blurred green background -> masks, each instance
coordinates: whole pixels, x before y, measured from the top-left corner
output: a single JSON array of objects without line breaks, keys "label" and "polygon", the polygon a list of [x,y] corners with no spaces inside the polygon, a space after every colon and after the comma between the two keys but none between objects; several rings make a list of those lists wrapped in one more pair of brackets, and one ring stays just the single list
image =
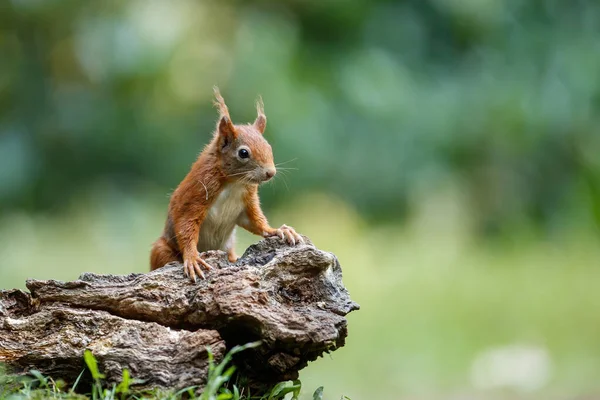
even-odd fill
[{"label": "blurred green background", "polygon": [[[217,115],[211,104],[212,85],[219,84],[236,122],[251,122],[255,116],[253,101],[261,93],[268,118],[267,137],[273,146],[276,160],[291,169],[260,190],[263,206],[273,225],[288,223],[340,258],[346,285],[362,309],[350,315],[348,346],[314,363],[301,373],[307,398],[317,386],[325,385],[325,398],[380,399],[563,399],[600,396],[600,113],[600,3],[592,0],[428,0],[160,1],[3,0],[0,11],[0,288],[24,287],[25,278],[75,279],[82,272],[124,273],[147,270],[150,245],[161,232],[170,194],[210,137]],[[259,238],[241,232],[238,252]]]}]

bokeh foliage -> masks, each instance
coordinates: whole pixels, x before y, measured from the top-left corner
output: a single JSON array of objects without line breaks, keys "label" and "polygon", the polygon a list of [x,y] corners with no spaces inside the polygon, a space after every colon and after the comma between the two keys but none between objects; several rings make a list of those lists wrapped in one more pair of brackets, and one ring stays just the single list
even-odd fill
[{"label": "bokeh foliage", "polygon": [[[0,0],[0,289],[22,287],[26,278],[72,280],[85,271],[117,274],[147,271],[149,246],[161,232],[169,192],[178,184],[209,137],[217,117],[211,105],[212,85],[219,84],[236,122],[253,121],[256,95],[263,95],[268,118],[267,135],[278,161],[291,169],[260,191],[271,224],[288,223],[311,238],[316,245],[337,255],[344,268],[344,282],[362,309],[349,315],[348,345],[302,371],[304,387],[326,386],[326,396],[360,398],[458,398],[511,399],[599,397],[600,352],[598,306],[600,199],[600,3],[593,0],[291,0],[230,1],[160,0]],[[239,231],[238,253],[258,237]],[[480,361],[499,353],[481,380]],[[500,234],[495,240],[481,240],[481,233]]]},{"label": "bokeh foliage", "polygon": [[295,159],[289,189],[272,191],[264,195],[268,203],[280,202],[308,190],[328,190],[356,206],[362,213],[374,218],[401,217],[441,185],[451,185],[461,193],[480,232],[500,231],[526,223],[550,232],[572,220],[600,223],[600,135],[598,131],[600,104],[600,4],[594,1],[531,0],[277,1],[145,1],[12,0],[3,2],[0,17],[0,209],[58,210],[77,194],[101,183],[124,193],[151,190],[166,192],[177,185],[213,130],[216,114],[211,105],[211,86],[219,83],[237,122],[253,120],[253,101],[260,92],[264,98],[269,119],[267,134],[279,162]]}]

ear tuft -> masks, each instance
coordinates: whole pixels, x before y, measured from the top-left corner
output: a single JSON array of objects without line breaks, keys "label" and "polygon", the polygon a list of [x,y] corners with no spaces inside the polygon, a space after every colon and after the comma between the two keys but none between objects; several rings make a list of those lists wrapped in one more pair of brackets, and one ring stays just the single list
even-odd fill
[{"label": "ear tuft", "polygon": [[256,103],[257,113],[257,117],[254,123],[255,128],[262,134],[263,134],[266,128],[266,121],[267,123],[266,117],[264,113],[264,105],[262,99],[263,98],[259,96]]},{"label": "ear tuft", "polygon": [[236,135],[235,127],[232,122],[230,117],[228,108],[217,86],[214,86],[213,89],[215,97],[214,105],[218,108],[220,116],[219,120],[217,124],[217,133],[220,139],[221,146],[223,147],[235,139]]},{"label": "ear tuft", "polygon": [[230,121],[230,116],[228,108],[223,98],[220,93],[219,89],[216,85],[215,87],[214,85],[213,90],[215,97],[214,105],[216,106],[219,111],[220,116],[227,116]]}]

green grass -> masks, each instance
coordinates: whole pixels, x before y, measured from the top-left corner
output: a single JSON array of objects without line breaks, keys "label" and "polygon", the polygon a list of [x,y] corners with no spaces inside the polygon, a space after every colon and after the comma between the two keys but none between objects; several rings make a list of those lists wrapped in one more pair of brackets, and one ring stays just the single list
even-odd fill
[{"label": "green grass", "polygon": [[[274,226],[286,222],[311,238],[316,245],[337,255],[343,267],[344,282],[362,309],[349,315],[349,335],[345,347],[310,364],[300,375],[304,388],[326,387],[325,397],[337,400],[344,394],[354,399],[441,399],[465,396],[478,399],[562,399],[600,395],[600,315],[597,311],[600,306],[600,248],[597,235],[575,218],[565,223],[553,236],[542,237],[521,225],[502,241],[485,242],[471,231],[471,211],[453,196],[421,201],[421,207],[404,224],[369,225],[343,201],[312,194],[278,210],[265,210]],[[97,201],[80,201],[80,206],[61,216],[46,218],[23,215],[4,216],[0,222],[0,284],[3,288],[24,287],[25,278],[75,279],[81,272],[122,273],[146,271],[149,247],[162,228],[166,199],[157,204],[151,199],[124,199],[107,204],[101,198]],[[489,352],[517,346],[542,352],[546,356],[547,375],[534,389],[517,384],[481,384],[474,376],[478,362]],[[258,238],[240,231],[239,253]],[[300,395],[301,400],[311,399],[314,391],[303,389]],[[524,371],[521,376],[534,376],[536,371]]]},{"label": "green grass", "polygon": [[[67,387],[63,381],[54,379],[45,376],[36,370],[30,370],[26,376],[16,376],[0,372],[0,400],[18,399],[115,400],[135,399],[146,398],[172,400],[182,399],[199,400],[281,400],[285,398],[292,400],[298,400],[302,386],[300,381],[287,381],[278,383],[264,394],[254,396],[247,387],[239,387],[237,383],[230,382],[232,376],[235,371],[235,366],[230,365],[234,355],[247,349],[257,347],[261,342],[255,342],[240,346],[236,346],[230,350],[219,364],[215,363],[212,353],[208,348],[209,360],[209,368],[206,386],[202,389],[192,386],[176,391],[149,390],[143,391],[136,390],[132,386],[139,382],[131,376],[128,370],[124,370],[122,380],[119,384],[107,385],[104,381],[105,377],[99,368],[96,360],[91,351],[85,350],[84,359],[93,381],[89,393],[80,394],[81,390],[78,386],[84,370],[71,387]],[[323,399],[323,387],[319,387],[313,394],[313,399]]]}]

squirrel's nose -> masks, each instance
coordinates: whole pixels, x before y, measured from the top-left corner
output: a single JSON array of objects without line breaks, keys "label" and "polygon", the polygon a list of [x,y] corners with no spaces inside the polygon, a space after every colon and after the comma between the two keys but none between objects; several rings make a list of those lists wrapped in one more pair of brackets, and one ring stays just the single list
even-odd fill
[{"label": "squirrel's nose", "polygon": [[267,180],[271,179],[276,174],[276,170],[273,168],[271,169],[266,170],[265,175]]}]

